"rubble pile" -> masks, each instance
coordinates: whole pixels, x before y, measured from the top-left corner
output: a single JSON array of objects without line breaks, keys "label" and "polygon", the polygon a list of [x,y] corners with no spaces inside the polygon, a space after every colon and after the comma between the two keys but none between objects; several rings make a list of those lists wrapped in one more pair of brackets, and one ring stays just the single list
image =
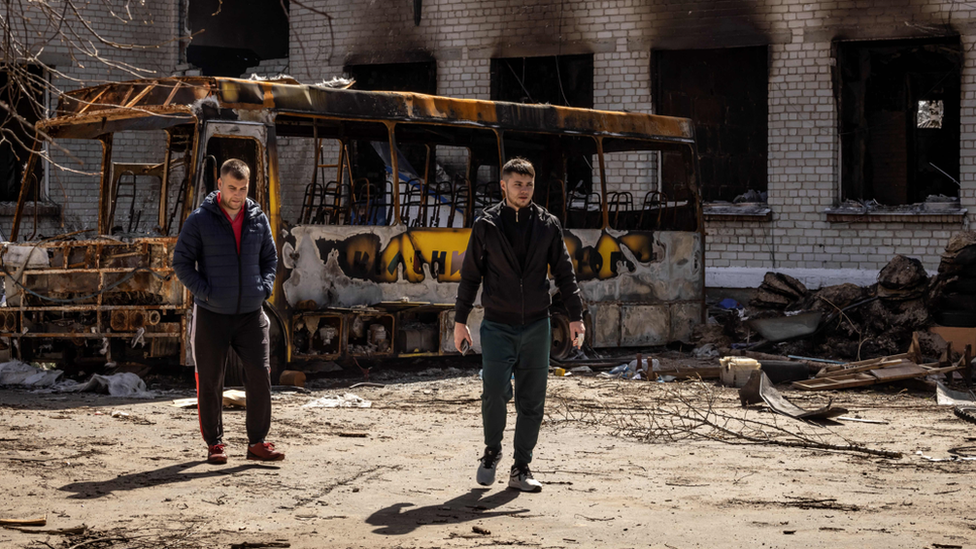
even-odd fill
[{"label": "rubble pile", "polygon": [[[814,292],[809,292],[800,281],[781,273],[768,272],[744,316],[753,319],[795,314],[800,311],[820,311],[823,319],[818,330],[811,336],[780,344],[780,353],[813,356],[829,356],[848,359],[863,357],[891,355],[902,351],[911,343],[913,333],[930,325],[930,281],[924,266],[916,259],[900,255],[893,258],[879,273],[877,283],[866,288],[849,283],[826,287]],[[738,341],[750,341],[756,337],[737,319],[731,319],[735,326],[726,325],[726,333]],[[976,291],[976,239],[974,239],[972,257],[974,269],[973,288]]]},{"label": "rubble pile", "polygon": [[931,303],[935,320],[938,324],[946,326],[971,327],[976,326],[976,231],[966,231],[955,235],[950,240],[942,257],[936,278],[931,293]]},{"label": "rubble pile", "polygon": [[768,272],[759,288],[757,293],[751,303],[755,306],[761,308],[784,309],[806,296],[808,292],[807,288],[798,280],[782,273]]}]

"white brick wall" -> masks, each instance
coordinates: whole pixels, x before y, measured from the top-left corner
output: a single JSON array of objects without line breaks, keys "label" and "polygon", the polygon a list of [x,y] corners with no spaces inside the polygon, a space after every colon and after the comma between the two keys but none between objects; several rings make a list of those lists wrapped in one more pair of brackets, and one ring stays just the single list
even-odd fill
[{"label": "white brick wall", "polygon": [[[594,65],[594,108],[652,112],[651,57],[654,48],[671,49],[728,47],[769,44],[768,187],[772,221],[708,221],[706,265],[713,270],[722,268],[833,269],[879,270],[896,252],[917,257],[933,270],[948,237],[970,223],[828,223],[825,210],[840,201],[838,123],[832,85],[832,40],[924,37],[946,32],[946,21],[961,29],[968,28],[976,7],[949,1],[924,3],[911,0],[856,0],[824,2],[777,0],[690,4],[658,0],[641,3],[626,0],[594,2],[568,1],[563,3],[502,1],[491,3],[438,0],[425,3],[421,26],[414,27],[408,4],[383,11],[358,3],[319,0],[309,5],[332,14],[343,28],[332,44],[320,32],[315,41],[332,62],[305,66],[312,78],[330,77],[348,59],[394,62],[419,48],[438,62],[438,94],[486,99],[490,92],[489,58],[500,57],[593,53]],[[974,216],[976,212],[976,62],[967,58],[963,75],[961,200]],[[656,184],[656,155],[616,155],[608,160],[608,189],[633,192],[637,201]],[[302,29],[314,28],[318,16],[296,6],[292,15]],[[963,36],[964,50],[972,50],[975,37]],[[292,46],[293,66],[301,65],[296,46]]]},{"label": "white brick wall", "polygon": [[[592,53],[594,65],[594,108],[653,112],[651,61],[654,50],[769,45],[768,120],[768,194],[773,213],[771,221],[708,221],[706,265],[711,269],[880,269],[894,253],[918,257],[932,270],[950,234],[968,227],[976,212],[976,62],[969,53],[976,47],[976,35],[968,34],[976,21],[976,5],[946,0],[844,0],[812,2],[797,0],[728,1],[711,3],[619,0],[594,1],[500,0],[488,3],[465,0],[427,0],[419,27],[413,24],[412,4],[308,0],[307,7],[331,14],[334,39],[324,18],[299,5],[292,4],[290,74],[304,81],[316,81],[340,75],[346,63],[394,63],[433,57],[437,64],[439,94],[486,100],[490,94],[490,58]],[[960,30],[966,58],[962,76],[961,201],[971,214],[961,223],[921,223],[893,222],[841,223],[828,221],[824,210],[840,200],[838,122],[831,72],[834,65],[831,48],[833,39],[899,39],[942,35]],[[307,140],[281,139],[279,143],[286,220],[295,220],[306,185],[311,179],[311,143]],[[153,25],[122,24],[111,18],[96,19],[99,28],[114,39],[152,43],[171,37],[176,27],[176,5],[153,3],[142,9],[152,14]],[[656,155],[641,154],[609,159],[608,189],[631,191],[638,202],[645,191],[656,187]],[[94,209],[91,197],[81,192],[84,177],[62,173],[58,179],[69,196],[65,219],[82,226]],[[121,59],[168,73],[176,64],[176,46],[154,51],[112,52]],[[90,66],[71,73],[89,84],[106,77]],[[52,177],[51,194],[54,199],[61,192]],[[84,154],[98,156],[94,148]]]},{"label": "white brick wall", "polygon": [[[54,87],[61,90],[71,90],[115,80],[129,80],[137,77],[169,76],[173,74],[178,60],[178,43],[174,40],[178,32],[178,2],[127,3],[112,0],[105,3],[75,4],[84,18],[101,37],[126,46],[122,48],[114,48],[101,43],[69,14],[67,19],[81,39],[87,41],[85,47],[98,53],[106,62],[97,61],[77,50],[71,51],[57,39],[45,44],[41,60],[56,71],[51,80]],[[71,157],[53,148],[50,154],[58,166],[49,167],[49,184],[46,199],[62,206],[62,219],[40,218],[37,235],[49,236],[95,226],[97,220],[98,184],[102,148],[97,141],[63,140],[60,145],[69,150]],[[157,151],[149,155],[162,160],[164,137],[159,134],[154,136],[140,136],[131,140],[122,137],[115,142],[115,162],[136,162],[148,151]],[[47,17],[31,13],[23,23],[32,29],[27,39],[35,41],[34,50],[51,35],[51,30],[44,27]],[[28,206],[21,228],[21,239],[33,232],[33,219]],[[2,216],[0,223],[5,235],[9,235],[12,217]],[[132,19],[124,21],[126,10],[127,6]],[[51,108],[57,107],[57,99],[52,99]],[[83,172],[96,175],[78,174],[68,170]],[[114,10],[118,17],[109,14],[109,9]],[[146,70],[137,73],[134,68]],[[152,211],[153,220],[158,216]]]}]

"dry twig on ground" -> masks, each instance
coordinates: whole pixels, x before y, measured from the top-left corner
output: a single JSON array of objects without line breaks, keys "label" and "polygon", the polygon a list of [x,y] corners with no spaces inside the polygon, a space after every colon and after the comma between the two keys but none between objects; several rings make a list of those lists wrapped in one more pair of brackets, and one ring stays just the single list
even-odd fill
[{"label": "dry twig on ground", "polygon": [[739,410],[719,408],[713,387],[699,381],[664,386],[640,383],[635,394],[621,395],[622,402],[599,402],[562,398],[558,393],[548,398],[550,419],[609,429],[612,434],[650,443],[705,440],[744,445],[769,445],[860,454],[889,458],[901,458],[900,452],[870,448],[852,441],[824,426],[790,419],[776,415],[753,419],[753,410],[746,408]]}]

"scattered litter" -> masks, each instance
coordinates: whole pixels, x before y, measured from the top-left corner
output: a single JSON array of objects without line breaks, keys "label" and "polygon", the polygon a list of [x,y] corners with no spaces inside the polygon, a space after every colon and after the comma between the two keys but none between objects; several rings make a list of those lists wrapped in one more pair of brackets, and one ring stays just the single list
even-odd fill
[{"label": "scattered litter", "polygon": [[371,382],[359,382],[350,386],[350,388],[365,387],[383,387],[387,386],[383,383]]},{"label": "scattered litter", "polygon": [[246,392],[241,390],[225,390],[222,394],[222,404],[225,406],[229,406],[246,407]]},{"label": "scattered litter", "polygon": [[311,401],[303,405],[303,408],[316,408],[320,407],[327,408],[347,407],[362,408],[368,408],[372,405],[371,401],[365,400],[351,393],[345,393],[344,395],[326,396]]},{"label": "scattered litter", "polygon": [[725,298],[718,302],[717,306],[723,309],[729,310],[736,309],[740,309],[744,307],[738,302],[734,299],[730,298]]},{"label": "scattered litter", "polygon": [[807,410],[795,405],[784,397],[773,386],[766,374],[760,370],[752,370],[747,383],[739,391],[740,400],[743,405],[759,402],[765,402],[773,411],[796,419],[813,420],[828,419],[846,414],[849,410],[839,407],[834,407],[828,402],[827,406],[814,410]]},{"label": "scattered litter", "polygon": [[[222,394],[222,404],[225,406],[246,407],[246,392],[239,390],[225,390]],[[197,398],[183,398],[172,401],[171,406],[179,408],[192,408],[197,407],[198,403]]]},{"label": "scattered litter", "polygon": [[119,411],[114,411],[110,414],[112,418],[122,418],[122,419],[130,417],[130,414],[125,412]]},{"label": "scattered litter", "polygon": [[963,461],[976,461],[976,456],[971,457],[965,456],[953,456],[946,458],[937,458],[925,455],[920,450],[915,453],[923,459],[933,462]]},{"label": "scattered litter", "polygon": [[889,422],[880,420],[874,420],[866,419],[844,416],[839,416],[833,419],[847,421],[856,422],[885,425],[889,424]]},{"label": "scattered litter", "polygon": [[484,535],[491,535],[491,534],[490,530],[483,528],[479,526],[476,525],[472,527],[472,531],[479,534]]},{"label": "scattered litter", "polygon": [[947,352],[937,363],[921,363],[921,355],[918,334],[914,334],[908,353],[905,353],[839,365],[828,365],[815,375],[814,379],[794,382],[793,387],[806,390],[829,390],[868,386],[881,383],[926,377],[930,375],[943,374],[965,369],[965,361],[962,357],[955,363],[950,362]]},{"label": "scattered litter", "polygon": [[583,365],[582,366],[578,366],[570,369],[569,372],[576,373],[592,373],[593,371],[589,366]]},{"label": "scattered litter", "polygon": [[749,320],[748,324],[764,338],[770,342],[777,342],[812,335],[819,326],[823,314],[819,311],[811,311],[797,314],[789,314],[779,317],[756,319]]},{"label": "scattered litter", "polygon": [[936,394],[937,400],[937,404],[941,406],[963,406],[976,404],[976,396],[970,391],[957,391],[946,388],[941,382],[937,382]]},{"label": "scattered litter", "polygon": [[92,392],[106,394],[117,397],[149,399],[155,398],[155,394],[147,390],[145,382],[136,374],[126,372],[106,376],[95,374],[87,382],[81,383],[71,381],[58,384],[54,389],[58,391],[69,392]]},{"label": "scattered litter", "polygon": [[700,359],[714,358],[718,357],[720,353],[716,346],[711,343],[709,343],[697,348],[692,351],[692,355]]},{"label": "scattered litter", "polygon": [[756,360],[748,357],[730,356],[720,358],[720,379],[723,385],[730,387],[744,387],[749,380],[752,371],[761,369],[761,364]]},{"label": "scattered litter", "polygon": [[54,386],[59,378],[63,373],[58,370],[43,370],[17,360],[0,364],[0,386],[12,385],[16,385],[41,388]]}]

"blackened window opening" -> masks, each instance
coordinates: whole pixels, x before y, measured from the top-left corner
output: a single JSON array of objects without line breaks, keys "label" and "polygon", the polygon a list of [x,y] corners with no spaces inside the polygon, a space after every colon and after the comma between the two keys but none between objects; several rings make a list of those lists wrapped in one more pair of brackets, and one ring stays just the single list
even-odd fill
[{"label": "blackened window opening", "polygon": [[[657,50],[652,53],[653,92],[658,114],[691,118],[694,122],[699,157],[702,197],[704,201],[732,201],[749,192],[747,200],[754,201],[767,191],[768,50],[766,46],[752,47],[671,51]],[[667,173],[684,173],[685,167],[680,156],[666,155],[662,158],[662,170]]]},{"label": "blackened window opening", "polygon": [[[593,56],[589,54],[536,57],[496,58],[491,60],[491,99],[495,101],[566,106],[581,108],[593,108]],[[593,192],[593,171],[592,160],[588,155],[568,154],[561,178],[565,179],[566,193],[589,194]],[[530,148],[522,148],[514,144],[506,144],[505,153],[508,158],[519,156],[533,157],[536,153]]]},{"label": "blackened window opening", "polygon": [[[21,65],[0,71],[0,100],[11,107],[15,114],[5,111],[0,119],[0,170],[0,201],[14,201],[18,200],[24,172],[31,150],[35,145],[34,138],[35,132],[31,126],[40,119],[44,101],[44,94],[41,82],[44,74],[39,67],[28,65]],[[42,162],[35,162],[30,184],[40,183],[43,173]]]},{"label": "blackened window opening", "polygon": [[186,48],[187,61],[200,68],[203,75],[239,77],[249,68],[257,66],[262,60],[287,58],[289,54],[289,27],[288,12],[290,5],[289,0],[276,1],[242,0],[230,3],[219,0],[194,0],[188,4],[188,25],[194,36],[192,41]]},{"label": "blackened window opening", "polygon": [[[960,120],[960,94],[962,51],[959,36],[946,38],[837,43],[837,96],[839,104],[842,164],[842,198],[864,201],[872,199],[883,205],[915,204],[932,195],[958,196]],[[917,120],[920,101],[942,101],[943,113],[941,128],[919,128]]]}]

